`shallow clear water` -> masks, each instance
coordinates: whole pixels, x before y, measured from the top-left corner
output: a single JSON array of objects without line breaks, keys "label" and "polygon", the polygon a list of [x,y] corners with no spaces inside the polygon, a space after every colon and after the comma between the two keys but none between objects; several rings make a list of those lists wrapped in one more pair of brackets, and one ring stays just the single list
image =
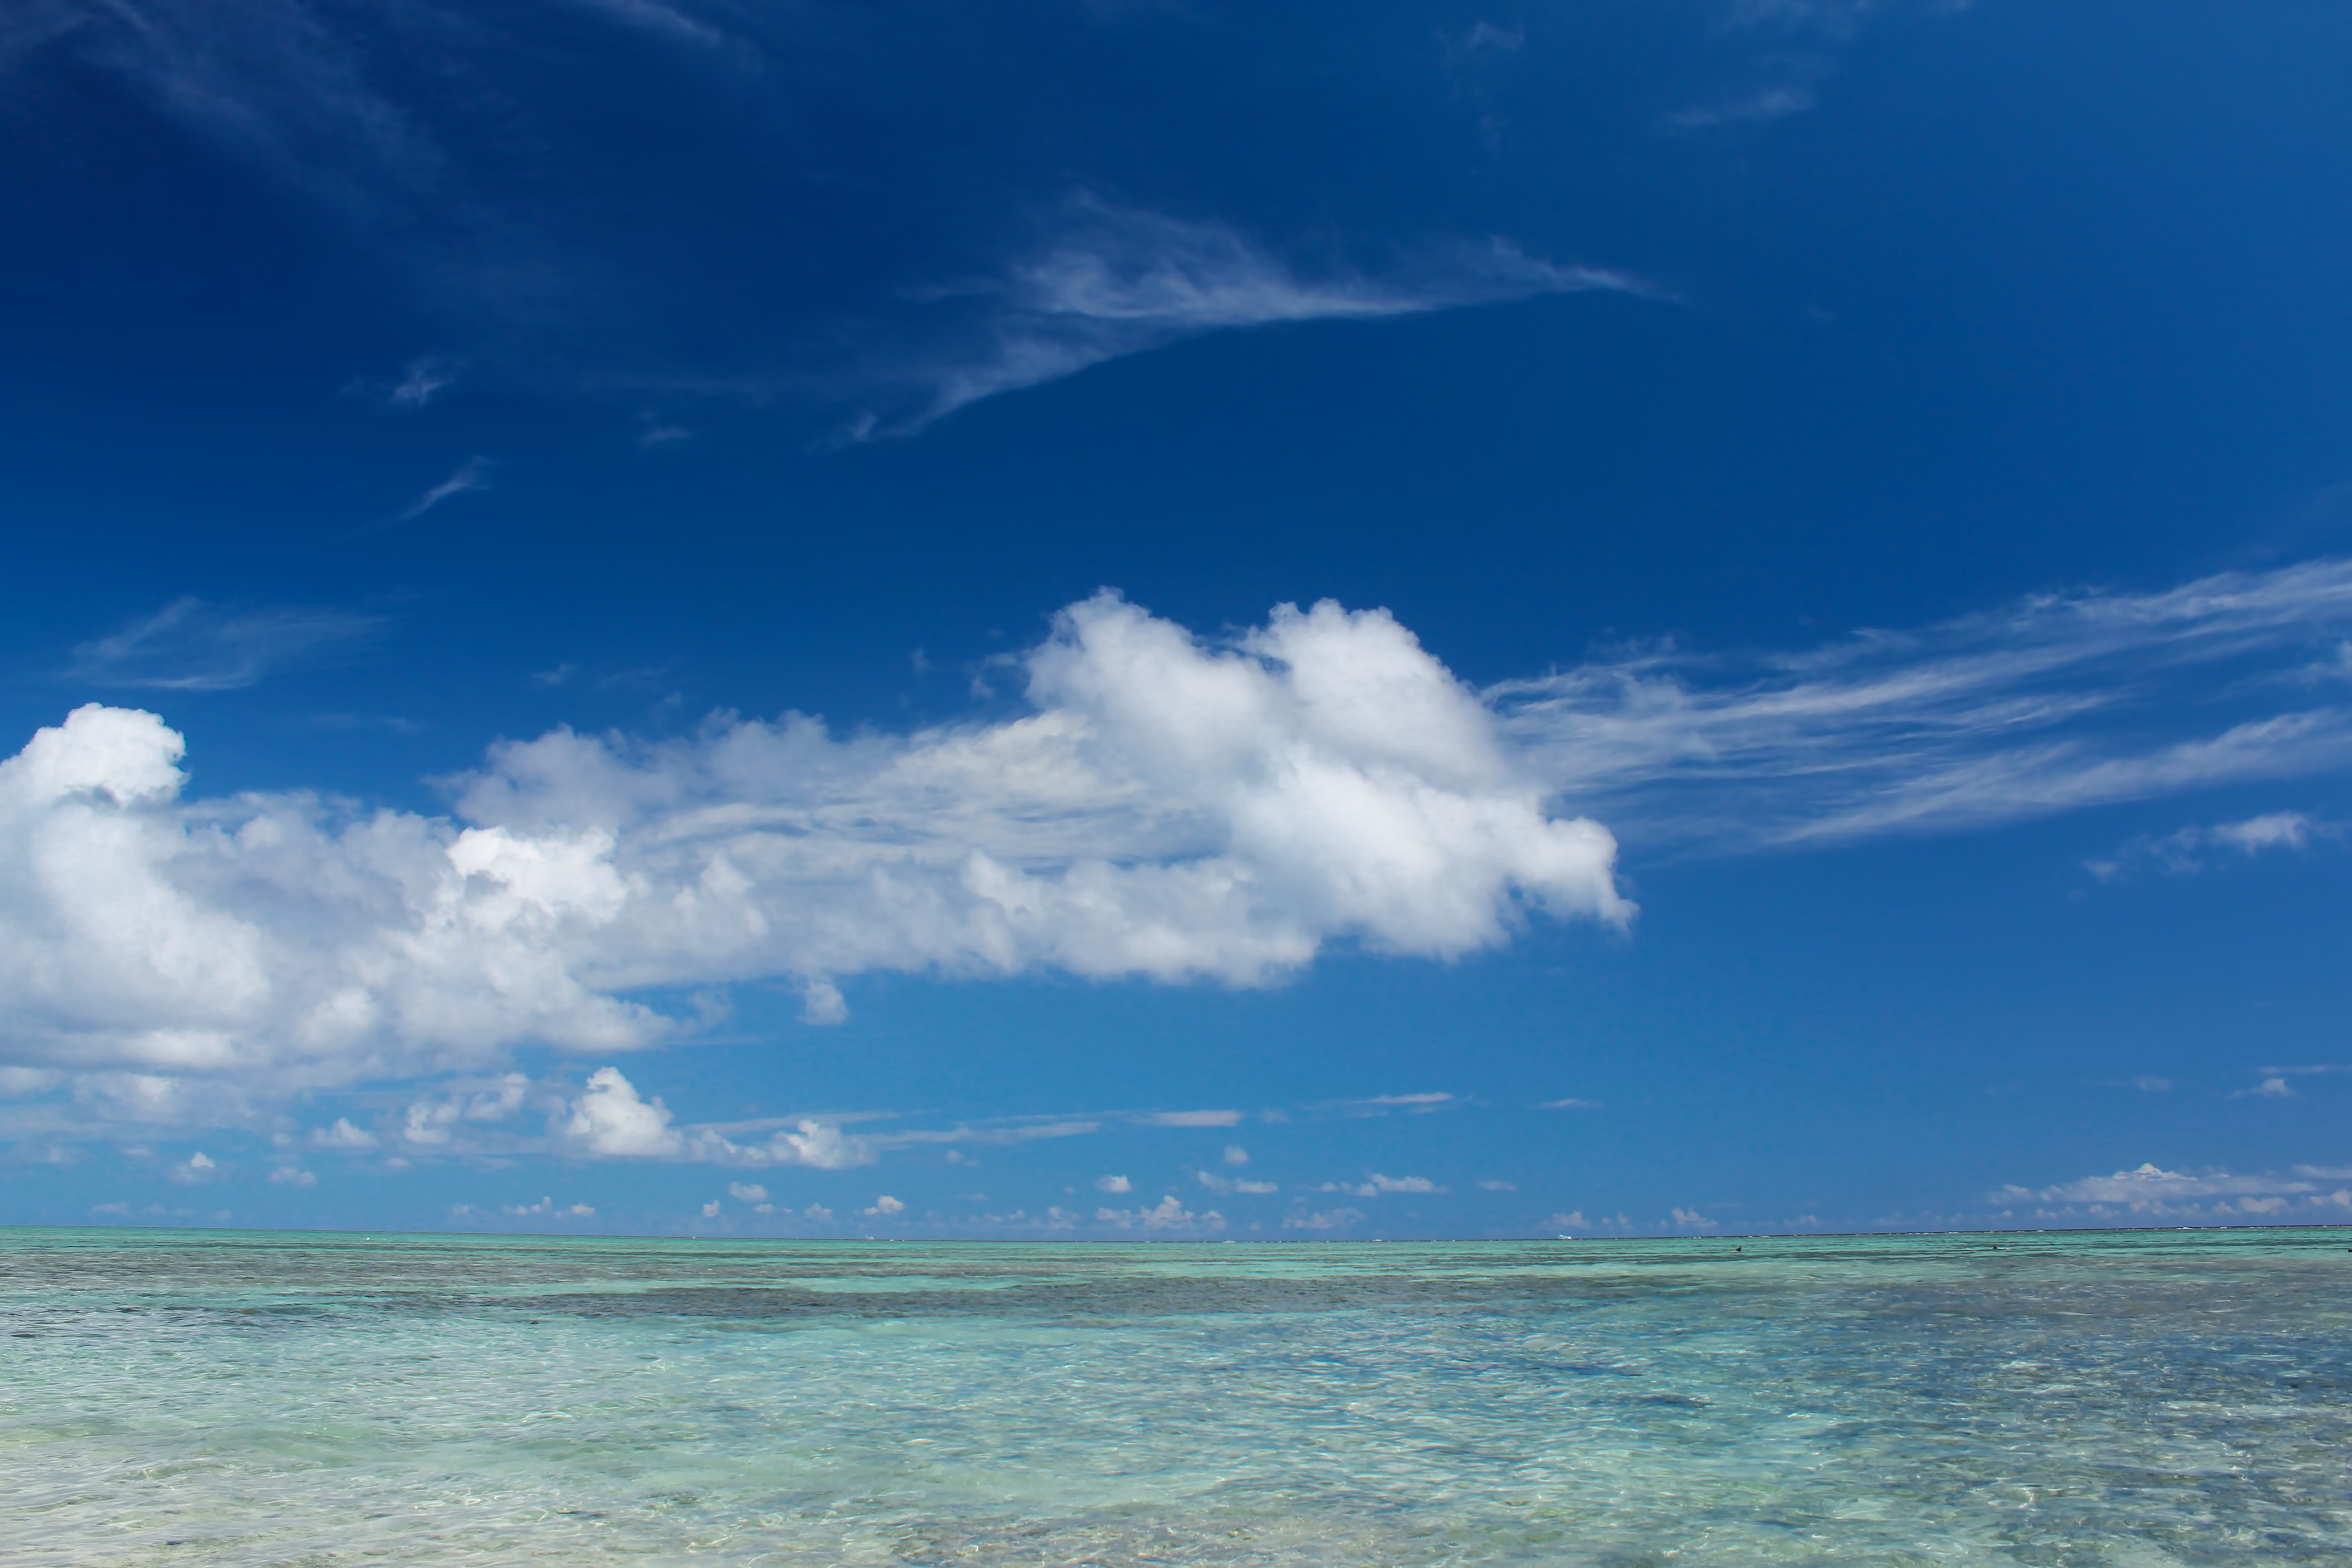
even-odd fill
[{"label": "shallow clear water", "polygon": [[2000,1237],[1258,1247],[763,1243],[120,1231],[0,1231],[0,1558],[16,1564],[669,1562],[878,1564],[2167,1563],[2352,1562],[2352,1232],[2302,1230]]}]

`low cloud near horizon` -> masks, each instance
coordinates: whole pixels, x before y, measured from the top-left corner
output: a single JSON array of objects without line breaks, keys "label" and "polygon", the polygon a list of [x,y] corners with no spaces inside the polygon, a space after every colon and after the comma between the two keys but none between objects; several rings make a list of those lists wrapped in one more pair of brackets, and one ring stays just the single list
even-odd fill
[{"label": "low cloud near horizon", "polygon": [[[2058,595],[1911,633],[1867,633],[1805,653],[1734,661],[1667,651],[1605,657],[1561,673],[1473,691],[1385,611],[1278,607],[1260,627],[1206,640],[1107,591],[1061,612],[1048,637],[1019,658],[1024,712],[898,734],[837,734],[814,717],[713,718],[689,737],[656,742],[559,731],[493,747],[444,817],[339,805],[304,792],[184,799],[183,740],[156,713],[89,703],[36,736],[0,773],[0,1090],[52,1106],[51,1124],[216,1125],[306,1091],[501,1069],[523,1044],[604,1058],[694,1034],[715,987],[763,980],[798,986],[812,1025],[845,1017],[842,981],[881,971],[963,979],[1040,973],[1256,987],[1293,976],[1336,942],[1393,957],[1448,960],[1507,943],[1531,917],[1628,926],[1615,832],[1656,850],[1726,852],[1990,826],[2073,808],[2315,773],[2352,763],[2351,563],[2324,561],[2140,595]],[[614,1156],[684,1149],[664,1117],[615,1075],[572,1107],[574,1145]],[[701,1154],[738,1162],[859,1160],[855,1142],[798,1148],[793,1129]],[[1164,1113],[1163,1121],[1230,1125],[1223,1111]]]},{"label": "low cloud near horizon", "polygon": [[[898,736],[836,737],[815,719],[715,720],[691,739],[650,744],[559,731],[494,748],[447,819],[340,808],[308,794],[183,800],[182,738],[152,712],[87,704],[0,765],[0,1046],[22,1091],[70,1091],[103,1120],[177,1122],[234,1100],[496,1066],[524,1042],[600,1055],[650,1047],[691,1026],[639,998],[663,990],[781,978],[804,988],[813,1022],[842,1016],[838,978],[887,969],[969,978],[1034,973],[1260,986],[1296,972],[1335,940],[1403,957],[1451,958],[1503,943],[1530,913],[1626,922],[1612,837],[1595,823],[1551,816],[1481,702],[1385,612],[1279,608],[1264,626],[1216,647],[1108,593],[1067,608],[1025,660],[1027,715]],[[575,1137],[609,1152],[650,1152],[668,1135],[616,1077],[581,1101]]]}]

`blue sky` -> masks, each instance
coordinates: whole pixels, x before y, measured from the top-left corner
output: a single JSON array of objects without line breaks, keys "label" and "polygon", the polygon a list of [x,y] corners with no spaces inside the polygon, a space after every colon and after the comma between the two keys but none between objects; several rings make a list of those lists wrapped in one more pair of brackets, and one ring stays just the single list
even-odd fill
[{"label": "blue sky", "polygon": [[2352,1219],[2347,873],[2352,866],[2352,16],[2334,7],[1769,0],[1522,5],[924,5],[33,0],[0,16],[0,506],[11,548],[0,603],[0,1221],[833,1235],[1304,1238]]}]

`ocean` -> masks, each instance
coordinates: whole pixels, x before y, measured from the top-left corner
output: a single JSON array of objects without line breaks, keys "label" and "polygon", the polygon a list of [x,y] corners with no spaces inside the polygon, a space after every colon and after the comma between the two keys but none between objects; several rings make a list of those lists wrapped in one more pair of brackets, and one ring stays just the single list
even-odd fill
[{"label": "ocean", "polygon": [[2352,1563],[2352,1231],[2315,1229],[1814,1238],[1216,1246],[603,1239],[92,1229],[0,1232],[0,1560],[14,1564],[667,1563],[913,1564],[2184,1564]]}]

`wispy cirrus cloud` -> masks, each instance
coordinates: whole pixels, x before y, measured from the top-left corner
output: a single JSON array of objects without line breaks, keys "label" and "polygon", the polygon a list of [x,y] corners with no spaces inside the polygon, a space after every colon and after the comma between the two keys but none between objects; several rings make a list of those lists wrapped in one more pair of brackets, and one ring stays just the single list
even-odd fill
[{"label": "wispy cirrus cloud", "polygon": [[1504,238],[1441,245],[1376,275],[1340,268],[1302,268],[1233,226],[1211,219],[1185,219],[1081,193],[1058,208],[1043,245],[1013,260],[1003,273],[936,292],[940,301],[975,307],[959,342],[941,343],[900,364],[877,366],[877,379],[914,389],[920,405],[901,418],[869,416],[856,434],[908,433],[982,399],[1071,375],[1094,365],[1211,332],[1313,321],[1380,320],[1571,292],[1607,291],[1658,298],[1664,291],[1624,271],[1540,259]]},{"label": "wispy cirrus cloud", "polygon": [[1841,54],[1853,44],[1866,26],[1895,15],[1948,16],[1969,9],[1973,0],[1735,0],[1725,12],[1716,37],[1717,44],[1743,49],[1760,42],[1764,51],[1744,64],[1742,83],[1658,117],[1656,128],[1671,132],[1696,133],[1768,125],[1816,109],[1822,85],[1836,72]]},{"label": "wispy cirrus cloud", "polygon": [[110,635],[76,646],[67,674],[70,680],[89,686],[170,691],[218,691],[248,688],[279,671],[344,655],[380,633],[385,623],[381,616],[331,608],[296,606],[234,608],[186,595]]},{"label": "wispy cirrus cloud", "polygon": [[[1262,628],[1208,641],[1107,593],[1070,607],[1019,661],[1028,705],[1016,715],[892,735],[836,736],[815,720],[715,717],[698,732],[656,742],[557,732],[495,747],[458,794],[456,818],[343,811],[306,794],[183,801],[182,740],[154,714],[89,704],[0,765],[0,1064],[34,1074],[33,1095],[83,1097],[118,1122],[232,1121],[299,1089],[492,1068],[527,1041],[596,1055],[649,1047],[702,1026],[660,997],[754,980],[794,985],[814,1025],[845,1016],[845,979],[882,971],[1273,984],[1339,942],[1377,953],[1446,958],[1503,944],[1543,913],[1629,926],[1611,832],[1570,810],[1597,809],[1650,852],[1731,853],[1991,826],[2037,815],[2352,765],[2352,696],[2340,650],[2352,614],[2352,563],[2323,561],[2145,594],[2058,594],[1910,632],[1869,632],[1799,653],[1730,658],[1649,649],[1475,693],[1385,613],[1280,607]],[[614,1080],[566,1111],[577,1146],[814,1163],[885,1144],[981,1134],[847,1129],[838,1120],[694,1131]],[[204,624],[194,610],[94,646],[87,657],[163,689],[245,682],[324,635],[289,636],[204,663],[157,655],[167,631]],[[1307,1106],[1328,1116],[1426,1115],[1470,1103],[1433,1089]],[[2250,817],[2215,839],[2231,855],[2296,840],[2296,823]],[[1118,1112],[1113,1121],[1202,1128],[1235,1125],[1238,1112],[1215,1109]]]},{"label": "wispy cirrus cloud", "polygon": [[[468,363],[548,389],[656,402],[646,438],[676,437],[668,405],[713,399],[800,408],[851,438],[915,432],[958,409],[1191,337],[1298,322],[1381,320],[1570,292],[1661,293],[1624,270],[1548,258],[1506,237],[1407,237],[1367,214],[1345,238],[1353,255],[1312,254],[1297,235],[1262,232],[1227,213],[1170,211],[1165,197],[1117,202],[1094,193],[1124,183],[1118,167],[1040,166],[1034,135],[1003,133],[1004,72],[1053,81],[1071,69],[1059,50],[1011,40],[982,16],[949,23],[919,41],[877,12],[740,7],[719,0],[571,0],[578,44],[556,70],[521,16],[422,0],[350,7],[312,0],[32,0],[0,13],[0,60],[101,75],[198,143],[339,220],[366,255],[371,280],[390,277]],[[692,239],[709,207],[678,202],[672,179],[571,153],[604,132],[591,109],[642,89],[646,43],[657,40],[659,69],[717,89],[630,97],[679,146],[725,143],[766,171],[741,192],[765,221],[702,230],[694,255],[839,221],[842,180],[892,192],[845,253],[873,249],[879,263],[847,278],[811,261],[799,240],[747,254],[740,270],[698,265],[689,279],[668,272],[614,213],[652,214]],[[858,92],[881,56],[903,91],[926,91],[941,104],[941,132],[913,149],[894,135],[860,136],[898,94]],[[402,410],[432,403],[457,362],[435,358],[372,395]],[[1523,47],[1524,31],[1475,25],[1459,47],[1475,55]],[[1205,79],[1183,114],[1223,122],[1234,105]],[[1040,124],[1084,124],[1045,90],[1035,95]],[[1078,194],[1040,205],[1039,193],[1075,184]],[[804,291],[785,298],[775,279],[798,275]]]},{"label": "wispy cirrus cloud", "polygon": [[415,521],[456,497],[489,489],[494,464],[490,458],[478,455],[467,458],[445,479],[428,488],[399,512],[394,521],[402,523]]},{"label": "wispy cirrus cloud", "polygon": [[2217,785],[2313,773],[2352,764],[2352,690],[2343,679],[2342,646],[2352,634],[2352,561],[2323,560],[2263,573],[2226,573],[2157,593],[2083,592],[2036,595],[2009,607],[1909,631],[1871,631],[1801,652],[1740,657],[1689,652],[1670,645],[1605,657],[1553,675],[1497,684],[1486,693],[1533,766],[1566,796],[1644,842],[1731,848],[1820,843],[1983,826],[2083,807],[2188,793]]}]

